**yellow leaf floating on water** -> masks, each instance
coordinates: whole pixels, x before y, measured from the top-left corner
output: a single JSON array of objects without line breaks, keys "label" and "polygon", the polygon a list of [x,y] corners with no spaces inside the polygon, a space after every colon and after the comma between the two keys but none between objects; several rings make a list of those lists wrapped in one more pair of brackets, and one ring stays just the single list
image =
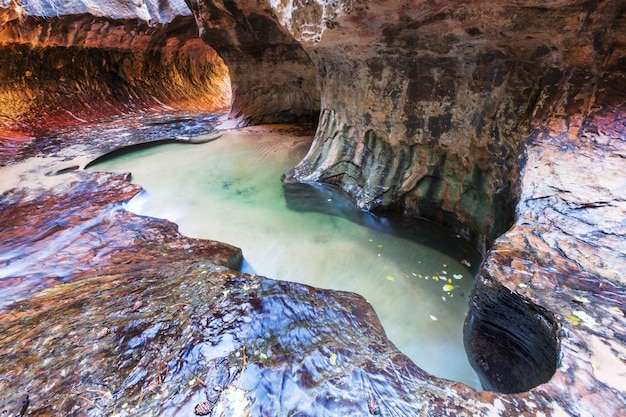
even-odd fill
[{"label": "yellow leaf floating on water", "polygon": [[439,277],[435,275],[431,277],[433,278],[432,279],[435,281],[439,281]]},{"label": "yellow leaf floating on water", "polygon": [[579,325],[580,323],[580,319],[574,316],[570,315],[569,315],[565,318],[568,320],[574,325]]},{"label": "yellow leaf floating on water", "polygon": [[337,363],[337,357],[336,353],[333,353],[329,358],[331,365],[335,366]]},{"label": "yellow leaf floating on water", "polygon": [[454,290],[454,286],[450,284],[447,284],[442,287],[443,289],[443,291],[450,292]]},{"label": "yellow leaf floating on water", "polygon": [[395,279],[395,277],[390,275],[388,275],[387,274],[386,279],[390,281],[394,281]]},{"label": "yellow leaf floating on water", "polygon": [[587,298],[580,296],[575,296],[574,298],[573,296],[573,301],[580,303],[589,303],[589,300]]}]

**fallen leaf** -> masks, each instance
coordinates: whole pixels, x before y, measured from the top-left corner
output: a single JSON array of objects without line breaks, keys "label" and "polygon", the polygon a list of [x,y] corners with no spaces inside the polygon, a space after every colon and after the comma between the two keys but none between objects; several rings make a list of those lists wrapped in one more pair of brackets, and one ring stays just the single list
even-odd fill
[{"label": "fallen leaf", "polygon": [[329,358],[331,365],[335,366],[337,363],[337,357],[336,353],[333,353]]}]

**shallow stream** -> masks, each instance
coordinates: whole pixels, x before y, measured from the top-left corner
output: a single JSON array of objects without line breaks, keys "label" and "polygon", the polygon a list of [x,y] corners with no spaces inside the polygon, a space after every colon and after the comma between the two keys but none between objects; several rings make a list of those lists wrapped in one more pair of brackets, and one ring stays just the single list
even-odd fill
[{"label": "shallow stream", "polygon": [[271,132],[259,128],[237,131],[225,131],[219,139],[205,144],[165,144],[128,152],[93,164],[89,169],[99,171],[132,172],[132,181],[143,186],[144,191],[128,203],[128,209],[138,214],[168,219],[178,224],[180,232],[188,236],[222,241],[240,247],[245,257],[243,271],[324,288],[356,292],[365,297],[373,306],[392,342],[419,366],[434,375],[462,382],[479,389],[480,384],[466,357],[462,339],[462,327],[467,308],[467,299],[480,258],[466,242],[430,223],[414,220],[382,218],[357,209],[341,191],[324,185],[283,186],[281,175],[303,158],[310,146],[311,137],[285,132]]}]

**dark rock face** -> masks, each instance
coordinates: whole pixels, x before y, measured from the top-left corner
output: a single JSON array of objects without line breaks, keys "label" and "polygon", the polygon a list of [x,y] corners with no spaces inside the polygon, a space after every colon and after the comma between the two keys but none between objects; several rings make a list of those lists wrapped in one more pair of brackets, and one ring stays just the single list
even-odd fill
[{"label": "dark rock face", "polygon": [[464,332],[467,353],[474,368],[478,373],[484,389],[506,393],[524,392],[550,380],[557,368],[560,356],[558,325],[552,314],[548,311],[504,287],[491,277],[481,275],[477,279],[477,286],[470,300],[470,312],[466,320]]},{"label": "dark rock face", "polygon": [[[86,3],[10,2],[0,8],[1,78],[0,105],[3,132],[0,140],[1,186],[2,291],[19,300],[0,311],[0,409],[12,414],[71,415],[329,415],[622,415],[626,399],[626,280],[625,172],[626,140],[626,20],[624,2],[503,2],[229,1],[111,2],[88,7]],[[400,210],[434,219],[470,239],[487,254],[473,291],[464,333],[469,357],[489,392],[477,392],[458,383],[440,380],[421,371],[389,343],[369,304],[357,296],[235,273],[242,254],[228,245],[183,238],[171,223],[134,217],[118,206],[138,191],[121,176],[85,173],[79,169],[100,154],[130,143],[122,136],[116,144],[77,139],[70,134],[29,141],[31,131],[112,114],[166,107],[209,110],[224,107],[226,64],[233,86],[231,115],[247,123],[309,119],[321,109],[315,143],[306,158],[291,173],[290,181],[323,181],[342,186],[363,208]],[[77,237],[61,247],[68,234]]]}]

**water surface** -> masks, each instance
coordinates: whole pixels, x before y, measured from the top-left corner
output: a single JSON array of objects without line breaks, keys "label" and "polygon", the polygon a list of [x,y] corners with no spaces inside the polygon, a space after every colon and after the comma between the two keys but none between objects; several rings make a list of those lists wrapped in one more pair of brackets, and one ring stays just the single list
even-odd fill
[{"label": "water surface", "polygon": [[178,224],[181,232],[188,236],[222,241],[242,248],[245,259],[244,271],[278,279],[298,282],[322,288],[351,291],[364,296],[373,306],[392,342],[419,366],[437,376],[463,382],[476,388],[481,385],[466,359],[462,338],[462,325],[467,309],[467,299],[473,280],[473,272],[479,260],[471,247],[459,238],[425,222],[385,219],[356,209],[344,194],[328,186],[283,187],[281,177],[285,170],[296,165],[305,156],[312,138],[285,133],[271,133],[257,129],[238,132],[226,132],[218,140],[203,144],[167,144],[139,150],[95,164],[90,169],[132,173],[133,182],[143,185],[144,191],[127,205],[135,213],[172,220]]}]

